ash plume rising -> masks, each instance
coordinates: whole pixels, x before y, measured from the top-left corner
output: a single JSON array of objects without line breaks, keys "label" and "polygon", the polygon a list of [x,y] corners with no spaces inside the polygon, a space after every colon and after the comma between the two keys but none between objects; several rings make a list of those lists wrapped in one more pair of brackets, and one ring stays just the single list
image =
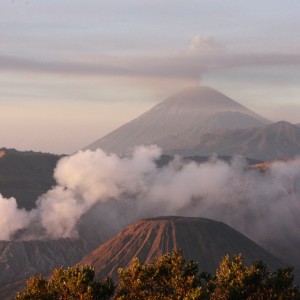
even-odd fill
[{"label": "ash plume rising", "polygon": [[[271,248],[276,248],[274,252],[284,250],[280,249],[282,242],[292,255],[298,253],[300,242],[299,234],[300,190],[300,160],[273,163],[266,173],[255,169],[249,169],[242,158],[236,157],[229,163],[213,158],[206,163],[184,162],[179,156],[164,167],[158,168],[155,162],[161,155],[161,151],[157,146],[137,147],[131,156],[120,157],[114,154],[108,154],[99,149],[95,151],[81,151],[71,156],[62,158],[58,163],[54,175],[57,185],[37,200],[37,208],[29,212],[18,209],[14,199],[0,199],[2,229],[0,239],[14,238],[16,232],[23,228],[23,239],[39,239],[78,238],[79,225],[86,219],[95,219],[94,222],[119,230],[136,219],[164,215],[176,215],[206,217],[225,222],[254,240]],[[98,231],[105,230],[99,226]]]}]

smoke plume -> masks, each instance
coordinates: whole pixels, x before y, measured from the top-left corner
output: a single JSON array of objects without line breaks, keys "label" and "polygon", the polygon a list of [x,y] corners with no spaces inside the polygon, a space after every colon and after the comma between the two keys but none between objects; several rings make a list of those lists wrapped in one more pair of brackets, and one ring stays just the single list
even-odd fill
[{"label": "smoke plume", "polygon": [[101,150],[91,151],[81,151],[71,156],[62,158],[58,163],[54,175],[57,185],[37,200],[37,208],[29,212],[17,208],[15,199],[0,198],[1,217],[0,222],[1,228],[0,239],[11,239],[17,231],[30,232],[31,238],[49,238],[53,239],[65,237],[77,238],[80,225],[85,222],[95,223],[99,232],[112,228],[117,230],[139,218],[167,215],[177,215],[205,217],[225,222],[257,241],[263,243],[271,239],[275,241],[280,238],[299,241],[300,185],[300,160],[273,163],[266,172],[249,168],[242,158],[236,157],[229,163],[212,157],[208,162],[200,164],[192,161],[186,162],[178,156],[167,165],[159,168],[155,162],[161,156],[161,150],[155,146],[138,147],[131,156],[119,157],[114,154],[107,154]]},{"label": "smoke plume", "polygon": [[0,215],[1,213],[0,222],[0,229],[1,227],[0,236],[0,240],[8,240],[12,234],[18,230],[23,228],[29,225],[31,219],[27,217],[31,215],[24,210],[18,209],[17,208],[17,203],[15,198],[8,198],[10,199],[3,198],[1,194],[0,195]]}]

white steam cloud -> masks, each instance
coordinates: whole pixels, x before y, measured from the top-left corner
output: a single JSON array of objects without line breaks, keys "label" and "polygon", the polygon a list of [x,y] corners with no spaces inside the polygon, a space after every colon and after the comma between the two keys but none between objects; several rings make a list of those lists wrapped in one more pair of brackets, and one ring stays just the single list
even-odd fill
[{"label": "white steam cloud", "polygon": [[72,237],[76,236],[76,225],[81,216],[89,210],[92,206],[98,202],[106,202],[113,198],[121,198],[125,194],[135,194],[146,189],[149,179],[156,171],[154,160],[160,156],[160,150],[156,147],[142,148],[137,148],[132,157],[122,159],[113,154],[108,155],[101,150],[80,152],[70,157],[63,158],[58,164],[54,175],[58,185],[40,198],[38,201],[38,209],[42,224],[46,231],[48,236],[52,238],[68,237]]},{"label": "white steam cloud", "polygon": [[[107,154],[100,150],[79,152],[72,156],[60,159],[54,174],[57,185],[38,199],[36,209],[30,212],[18,209],[15,199],[0,198],[1,217],[0,222],[1,229],[0,238],[5,239],[13,238],[15,232],[33,227],[38,229],[32,238],[49,238],[74,237],[78,236],[78,225],[89,213],[92,218],[101,218],[102,224],[113,224],[120,229],[138,218],[151,217],[162,215],[178,215],[206,217],[222,221],[234,227],[258,242],[267,244],[272,248],[280,239],[297,256],[296,240],[300,243],[299,231],[300,221],[300,160],[273,163],[267,172],[261,172],[256,169],[249,169],[243,159],[235,158],[229,163],[213,158],[206,163],[184,162],[180,158],[176,158],[166,166],[158,168],[155,162],[161,155],[161,150],[155,146],[150,147],[138,147],[130,157],[119,157],[113,154]],[[108,229],[99,227],[98,231]]]},{"label": "white steam cloud", "polygon": [[23,228],[29,225],[30,221],[30,213],[28,213],[23,209],[17,209],[17,203],[15,198],[11,198],[7,199],[2,197],[0,193],[0,229],[1,227],[0,234],[0,240],[8,240],[12,234],[18,230]]}]

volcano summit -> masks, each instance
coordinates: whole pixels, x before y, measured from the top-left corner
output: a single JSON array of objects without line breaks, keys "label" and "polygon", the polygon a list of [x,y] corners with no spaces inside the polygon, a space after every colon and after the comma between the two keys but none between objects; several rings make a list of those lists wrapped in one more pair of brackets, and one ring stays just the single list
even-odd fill
[{"label": "volcano summit", "polygon": [[[155,144],[162,148],[165,153],[175,148],[184,148],[185,144],[185,138],[180,145],[181,137],[187,137],[191,141],[197,141],[199,135],[210,132],[217,129],[236,129],[262,126],[271,122],[262,117],[236,102],[230,98],[211,88],[202,86],[200,87],[193,87],[182,90],[158,104],[151,109],[140,116],[91,144],[84,149],[94,150],[101,147],[104,151],[122,154],[130,152],[136,145],[146,145]],[[172,139],[176,140],[175,144]]]}]

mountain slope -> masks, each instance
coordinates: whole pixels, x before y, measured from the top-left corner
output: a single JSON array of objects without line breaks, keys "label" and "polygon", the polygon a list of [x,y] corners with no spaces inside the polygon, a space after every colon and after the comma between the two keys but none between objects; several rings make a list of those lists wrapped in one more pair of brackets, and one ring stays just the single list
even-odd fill
[{"label": "mountain slope", "polygon": [[255,159],[266,160],[271,160],[286,157],[292,157],[300,154],[300,128],[285,121],[281,121],[273,124],[258,128],[243,129],[235,130],[219,131],[202,135],[197,144],[193,149],[189,148],[185,150],[179,149],[173,151],[176,153],[180,153],[184,155],[209,155],[212,153],[216,153],[220,155],[232,155],[236,154],[241,155]]},{"label": "mountain slope", "polygon": [[219,130],[222,130],[229,129],[227,130],[256,128],[261,127],[265,125],[265,123],[258,120],[252,116],[243,113],[237,112],[232,112],[221,112],[217,113],[206,119],[205,123],[199,123],[185,131],[175,135],[165,136],[161,139],[154,142],[154,144],[158,144],[163,149],[165,153],[179,153],[183,149],[192,149],[198,145],[201,140],[202,136],[209,133],[213,133]]},{"label": "mountain slope", "polygon": [[[235,128],[245,128],[245,124],[253,126],[260,126],[268,123],[268,121],[221,93],[211,88],[205,87],[191,87],[183,90],[168,98],[140,116],[132,121],[124,125],[100,139],[85,148],[93,150],[99,148],[109,152],[122,153],[126,153],[131,150],[135,145],[147,145],[155,143],[164,149],[162,141],[166,137],[172,136],[188,130],[196,126],[205,126],[208,119],[217,114],[227,112],[237,112],[252,119],[250,123],[248,119],[240,118],[235,120]],[[221,121],[219,125],[216,119],[214,123],[215,128],[232,128],[233,124],[232,122]],[[219,114],[219,118],[223,117]]]},{"label": "mountain slope", "polygon": [[50,240],[40,241],[36,240],[30,241],[0,241],[0,287],[10,283],[26,279],[31,276],[42,273],[49,275],[54,267],[67,266],[74,264],[80,260],[86,253],[85,244],[80,240],[61,239],[59,240]]},{"label": "mountain slope", "polygon": [[128,266],[133,258],[138,257],[142,260],[147,263],[151,261],[156,257],[176,249],[182,249],[187,260],[192,259],[198,262],[200,270],[213,272],[224,255],[229,254],[237,254],[242,253],[246,263],[250,263],[257,259],[265,260],[271,268],[279,268],[282,264],[278,259],[237,231],[228,226],[223,223],[203,218],[173,217],[160,217],[158,218],[140,220],[129,226],[115,237],[103,244],[82,260],[80,264],[89,264],[95,266],[97,275],[101,277],[108,275],[116,278],[118,268]]}]

